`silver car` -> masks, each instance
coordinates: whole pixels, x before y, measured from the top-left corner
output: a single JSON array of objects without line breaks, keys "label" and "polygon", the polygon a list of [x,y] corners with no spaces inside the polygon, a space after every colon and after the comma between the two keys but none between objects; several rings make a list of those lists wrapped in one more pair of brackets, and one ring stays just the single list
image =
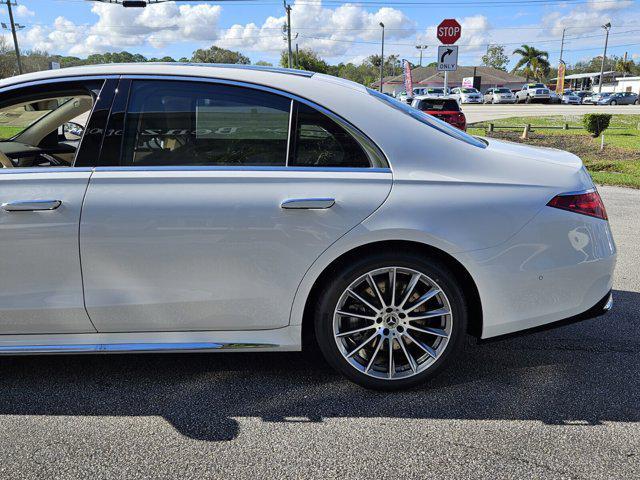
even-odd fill
[{"label": "silver car", "polygon": [[495,88],[491,88],[486,91],[483,98],[484,103],[501,104],[503,103],[510,104],[516,103],[516,98],[510,89],[502,87]]},{"label": "silver car", "polygon": [[471,87],[456,87],[451,90],[450,97],[455,99],[461,104],[478,104],[483,103],[483,97],[481,93],[476,89]]},{"label": "silver car", "polygon": [[[473,136],[404,103],[355,83],[322,74],[265,67],[142,63],[101,65],[44,71],[0,80],[0,239],[0,354],[256,351],[296,351],[316,345],[335,369],[362,386],[390,390],[418,385],[460,358],[468,334],[485,340],[561,321],[594,317],[609,309],[616,253],[605,207],[581,160],[571,153]],[[85,124],[65,125],[84,117]]]}]

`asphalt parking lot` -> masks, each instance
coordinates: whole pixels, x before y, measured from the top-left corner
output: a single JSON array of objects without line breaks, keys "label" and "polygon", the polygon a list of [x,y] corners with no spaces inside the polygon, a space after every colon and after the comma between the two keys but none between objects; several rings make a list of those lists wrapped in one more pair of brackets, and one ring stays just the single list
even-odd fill
[{"label": "asphalt parking lot", "polygon": [[640,244],[640,191],[609,187],[601,187],[620,252],[616,278],[614,310],[606,316],[548,332],[466,349],[465,356],[433,383],[418,390],[392,394],[368,392],[342,379],[323,363],[314,363],[301,354],[224,354],[18,357],[0,359],[0,478],[273,478],[343,477],[348,478],[406,478],[621,479],[640,478]]}]

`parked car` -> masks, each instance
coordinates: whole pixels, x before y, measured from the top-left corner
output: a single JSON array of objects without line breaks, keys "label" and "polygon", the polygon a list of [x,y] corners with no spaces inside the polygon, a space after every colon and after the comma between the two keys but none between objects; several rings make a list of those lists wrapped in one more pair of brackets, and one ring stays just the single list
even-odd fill
[{"label": "parked car", "polygon": [[411,104],[411,103],[413,99],[413,95],[408,95],[406,91],[402,91],[404,92],[400,92],[396,97],[396,101],[397,100],[404,103]]},{"label": "parked car", "polygon": [[426,95],[433,96],[437,97],[446,96],[449,91],[448,87],[445,92],[444,87],[418,87],[413,89],[414,94],[414,98],[420,95]]},{"label": "parked car", "polygon": [[598,105],[639,105],[638,95],[632,92],[616,92],[618,93],[613,93],[605,97],[602,97],[597,100]]},{"label": "parked car", "polygon": [[568,104],[579,105],[583,102],[582,101],[581,97],[576,94],[572,91],[571,90],[567,90],[563,92],[563,94],[561,100],[563,104]]},{"label": "parked car", "polygon": [[461,110],[458,102],[455,98],[449,97],[418,96],[413,100],[412,107],[422,111],[462,130],[466,130],[466,118],[464,114]]},{"label": "parked car", "polygon": [[578,96],[580,98],[581,102],[581,104],[586,102],[583,101],[587,98],[591,97],[592,93],[593,92],[587,91],[578,91],[573,93]]},{"label": "parked car", "polygon": [[549,102],[547,103],[554,104],[559,104],[562,102],[562,98],[554,91],[553,90],[549,90]]},{"label": "parked car", "polygon": [[516,102],[516,98],[510,89],[501,87],[491,88],[486,91],[483,98],[484,103],[494,103],[492,104],[506,103],[511,104]]},{"label": "parked car", "polygon": [[[297,351],[315,343],[333,367],[362,386],[388,390],[413,386],[434,376],[458,357],[468,334],[485,340],[569,319],[593,318],[609,309],[616,250],[603,203],[580,158],[568,152],[475,137],[408,105],[358,84],[320,74],[266,67],[171,64],[114,64],[49,70],[0,80],[0,115],[4,120],[0,148],[0,234],[4,248],[0,253],[0,354],[256,351]],[[88,119],[79,141],[64,135],[64,124],[83,115]]]},{"label": "parked car", "polygon": [[536,102],[549,103],[550,97],[550,91],[544,84],[540,83],[532,83],[523,85],[522,89],[516,93],[516,99],[517,103],[529,103]]},{"label": "parked car", "polygon": [[477,89],[468,87],[456,87],[451,90],[449,97],[455,99],[461,104],[469,103],[470,104],[479,104],[483,103],[483,97]]},{"label": "parked car", "polygon": [[599,101],[610,96],[612,92],[603,92],[601,93],[594,93],[590,96],[592,97],[588,97],[587,96],[583,103],[594,104],[598,104]]}]

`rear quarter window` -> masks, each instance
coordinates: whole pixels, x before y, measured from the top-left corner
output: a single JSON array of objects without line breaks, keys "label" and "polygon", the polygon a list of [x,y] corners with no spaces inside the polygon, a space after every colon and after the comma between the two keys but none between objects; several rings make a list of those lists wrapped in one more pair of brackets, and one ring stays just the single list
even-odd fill
[{"label": "rear quarter window", "polygon": [[486,148],[487,144],[481,140],[449,124],[408,105],[391,98],[377,91],[371,89],[367,89],[368,93],[390,107],[398,110],[418,121],[435,129],[442,133],[473,146],[480,148]]}]

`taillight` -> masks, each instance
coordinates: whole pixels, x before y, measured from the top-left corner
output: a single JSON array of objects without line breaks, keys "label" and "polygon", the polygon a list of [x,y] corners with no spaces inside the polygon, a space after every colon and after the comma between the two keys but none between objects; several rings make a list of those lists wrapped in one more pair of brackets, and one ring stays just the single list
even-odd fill
[{"label": "taillight", "polygon": [[558,195],[549,201],[547,205],[553,207],[573,212],[606,220],[608,219],[605,207],[597,190],[587,191],[589,192],[565,194]]}]

